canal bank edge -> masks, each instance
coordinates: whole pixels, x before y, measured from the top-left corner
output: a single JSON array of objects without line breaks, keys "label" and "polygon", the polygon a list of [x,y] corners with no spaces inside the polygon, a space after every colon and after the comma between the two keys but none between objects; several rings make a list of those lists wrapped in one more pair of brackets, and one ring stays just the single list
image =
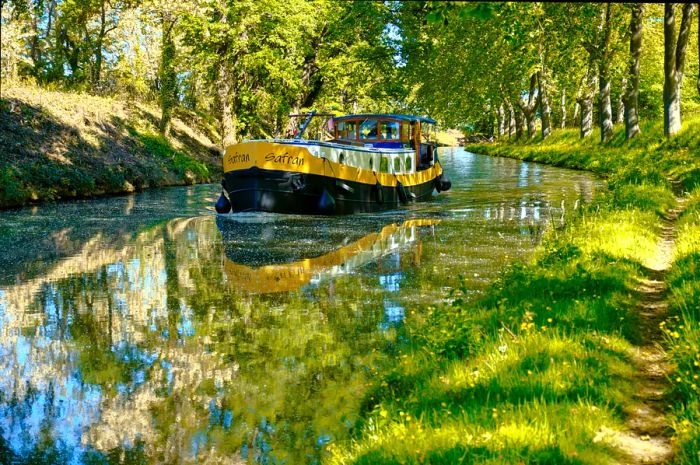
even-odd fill
[{"label": "canal bank edge", "polygon": [[94,96],[82,93],[51,91],[34,86],[14,84],[3,90],[0,108],[0,209],[18,207],[29,204],[52,200],[124,194],[156,187],[212,182],[221,178],[220,153],[212,142],[217,136],[213,126],[193,112],[180,111],[172,124],[171,136],[166,139],[158,133],[159,109],[147,104]]}]

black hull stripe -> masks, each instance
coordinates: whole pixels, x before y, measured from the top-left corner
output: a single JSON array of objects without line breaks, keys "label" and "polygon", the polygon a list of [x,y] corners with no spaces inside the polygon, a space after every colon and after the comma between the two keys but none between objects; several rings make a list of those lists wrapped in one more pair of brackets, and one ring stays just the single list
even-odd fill
[{"label": "black hull stripe", "polygon": [[[281,213],[334,215],[381,211],[395,209],[402,205],[399,187],[372,185],[352,181],[342,180],[328,176],[251,168],[252,169],[234,171],[225,173],[225,186],[234,212],[259,211]],[[432,198],[434,186],[434,179],[426,183],[403,187],[407,202],[423,201]]]}]

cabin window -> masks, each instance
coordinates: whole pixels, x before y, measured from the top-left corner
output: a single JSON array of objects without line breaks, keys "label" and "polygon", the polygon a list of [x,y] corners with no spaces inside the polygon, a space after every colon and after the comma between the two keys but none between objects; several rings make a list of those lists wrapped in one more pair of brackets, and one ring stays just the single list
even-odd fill
[{"label": "cabin window", "polygon": [[384,140],[400,140],[400,123],[396,121],[381,121],[380,126],[380,138]]},{"label": "cabin window", "polygon": [[410,126],[408,121],[402,121],[401,124],[401,140],[406,141],[407,141],[411,140],[410,133]]},{"label": "cabin window", "polygon": [[387,157],[381,157],[380,164],[380,172],[388,172],[388,168],[389,164],[388,159]]},{"label": "cabin window", "polygon": [[360,128],[360,139],[377,139],[377,120],[366,120],[361,123]]},{"label": "cabin window", "polygon": [[338,135],[339,139],[352,140],[356,139],[356,121],[343,121],[338,123],[337,127],[338,129]]},{"label": "cabin window", "polygon": [[411,156],[407,156],[405,160],[406,167],[406,171],[411,171],[412,167],[412,158]]},{"label": "cabin window", "polygon": [[399,157],[395,157],[394,160],[394,172],[400,172],[401,170],[400,163],[400,159]]}]

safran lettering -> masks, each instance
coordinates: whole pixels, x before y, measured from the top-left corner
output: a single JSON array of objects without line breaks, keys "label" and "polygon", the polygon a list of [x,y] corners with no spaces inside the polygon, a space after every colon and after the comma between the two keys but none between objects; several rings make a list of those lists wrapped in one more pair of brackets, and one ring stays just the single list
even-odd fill
[{"label": "safran lettering", "polygon": [[297,166],[304,166],[304,161],[303,157],[299,156],[292,156],[287,153],[280,155],[275,155],[274,153],[270,153],[265,156],[265,161],[268,162],[280,163],[292,165]]},{"label": "safran lettering", "polygon": [[250,160],[250,155],[247,153],[241,153],[235,152],[237,153],[230,154],[228,155],[228,159],[229,163],[233,164],[238,163],[249,162]]}]

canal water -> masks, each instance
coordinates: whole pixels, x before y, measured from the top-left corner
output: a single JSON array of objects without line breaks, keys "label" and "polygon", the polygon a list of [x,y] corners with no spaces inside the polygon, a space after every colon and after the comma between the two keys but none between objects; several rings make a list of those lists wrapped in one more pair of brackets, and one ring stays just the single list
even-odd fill
[{"label": "canal water", "polygon": [[161,189],[126,197],[60,203],[0,213],[0,463],[92,464],[97,463],[321,463],[328,443],[345,440],[357,421],[363,396],[377,371],[391,363],[403,341],[402,327],[431,306],[438,308],[450,299],[450,291],[462,282],[468,298],[476,298],[507,264],[529,260],[546,228],[563,223],[570,212],[596,195],[603,185],[588,174],[505,159],[478,156],[459,149],[442,149],[440,157],[454,187],[430,202],[380,214],[328,218],[262,214],[216,217],[211,208],[219,193],[215,185]]}]

